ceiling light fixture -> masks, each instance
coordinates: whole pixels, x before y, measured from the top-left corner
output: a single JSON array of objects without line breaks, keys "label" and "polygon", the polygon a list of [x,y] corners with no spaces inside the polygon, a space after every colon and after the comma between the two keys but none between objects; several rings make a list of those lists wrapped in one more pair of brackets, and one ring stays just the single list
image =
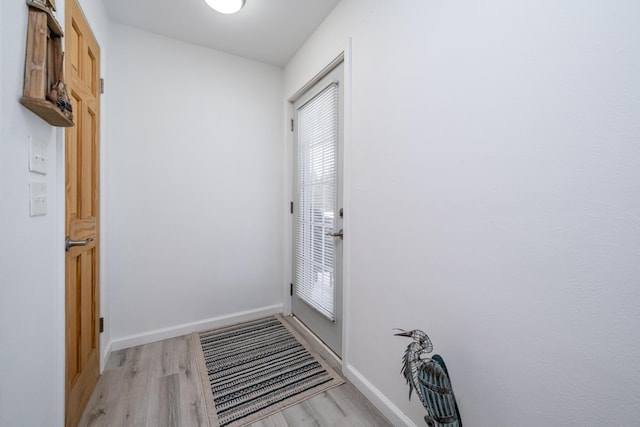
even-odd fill
[{"label": "ceiling light fixture", "polygon": [[245,0],[205,0],[208,5],[213,9],[220,13],[225,14],[233,14],[241,10],[245,4]]}]

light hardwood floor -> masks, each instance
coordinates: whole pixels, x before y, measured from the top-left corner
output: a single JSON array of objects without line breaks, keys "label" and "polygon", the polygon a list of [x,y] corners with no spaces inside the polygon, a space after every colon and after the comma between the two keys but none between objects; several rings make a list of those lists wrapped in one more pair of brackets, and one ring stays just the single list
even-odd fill
[{"label": "light hardwood floor", "polygon": [[[198,376],[194,349],[189,335],[113,352],[80,421],[80,426],[102,426],[189,427],[194,426],[209,427],[203,396],[202,386]],[[252,427],[360,426],[364,427],[391,426],[389,422],[352,384],[348,382],[252,424]],[[293,319],[286,319],[296,328],[322,357],[333,367],[340,371],[339,363]]]}]

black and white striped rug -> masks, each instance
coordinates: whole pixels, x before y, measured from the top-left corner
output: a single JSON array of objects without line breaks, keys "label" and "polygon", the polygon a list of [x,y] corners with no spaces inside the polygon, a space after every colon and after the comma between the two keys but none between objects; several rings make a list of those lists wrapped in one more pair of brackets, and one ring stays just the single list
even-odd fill
[{"label": "black and white striped rug", "polygon": [[293,328],[276,316],[195,334],[194,339],[199,345],[198,365],[203,383],[209,417],[214,426],[235,427],[249,424],[343,383],[342,378],[319,357]]}]

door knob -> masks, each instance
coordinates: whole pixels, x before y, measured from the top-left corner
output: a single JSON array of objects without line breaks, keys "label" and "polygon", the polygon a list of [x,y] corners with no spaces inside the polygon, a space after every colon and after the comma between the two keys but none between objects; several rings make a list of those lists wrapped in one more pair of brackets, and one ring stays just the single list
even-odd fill
[{"label": "door knob", "polygon": [[93,238],[88,238],[85,240],[72,240],[68,235],[65,240],[65,251],[69,251],[72,247],[81,246],[86,246],[90,244],[93,240]]},{"label": "door knob", "polygon": [[338,237],[343,238],[343,229],[341,229],[337,232],[327,232],[326,234],[327,236]]}]

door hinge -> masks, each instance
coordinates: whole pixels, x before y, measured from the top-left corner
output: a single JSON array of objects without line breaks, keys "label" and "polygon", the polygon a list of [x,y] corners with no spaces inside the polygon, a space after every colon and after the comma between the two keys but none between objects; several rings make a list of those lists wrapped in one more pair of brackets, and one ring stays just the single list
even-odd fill
[{"label": "door hinge", "polygon": [[291,283],[290,286],[290,296],[293,296],[293,283]]},{"label": "door hinge", "polygon": [[290,129],[292,133],[294,130],[294,119],[291,119],[290,124]]},{"label": "door hinge", "polygon": [[99,320],[99,332],[102,333],[104,332],[104,317],[101,317]]},{"label": "door hinge", "polygon": [[292,200],[290,203],[290,213],[293,214],[294,212],[294,203]]},{"label": "door hinge", "polygon": [[103,94],[104,94],[104,78],[100,78],[100,93]]}]

